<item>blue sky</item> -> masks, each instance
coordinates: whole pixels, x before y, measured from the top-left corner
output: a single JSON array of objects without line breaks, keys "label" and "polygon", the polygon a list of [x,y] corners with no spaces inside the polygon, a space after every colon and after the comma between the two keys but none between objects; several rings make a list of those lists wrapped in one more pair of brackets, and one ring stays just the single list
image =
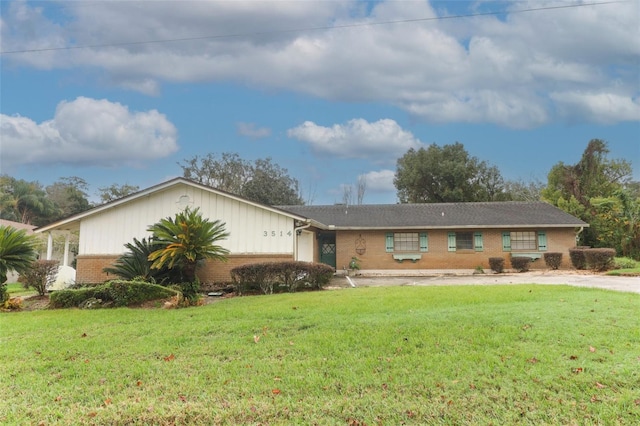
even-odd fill
[{"label": "blue sky", "polygon": [[1,1],[0,173],[49,185],[61,177],[78,176],[88,181],[93,199],[99,187],[126,183],[144,188],[182,174],[179,162],[196,155],[237,153],[246,160],[269,157],[299,181],[303,198],[310,204],[341,203],[345,185],[355,185],[361,175],[367,180],[364,203],[396,203],[392,180],[397,160],[410,148],[461,142],[470,154],[497,166],[507,180],[544,180],[556,162],[577,163],[590,138],[607,140],[611,158],[624,158],[632,163],[635,180],[640,180],[640,4],[637,0],[599,4],[576,1],[371,1],[5,1]]}]

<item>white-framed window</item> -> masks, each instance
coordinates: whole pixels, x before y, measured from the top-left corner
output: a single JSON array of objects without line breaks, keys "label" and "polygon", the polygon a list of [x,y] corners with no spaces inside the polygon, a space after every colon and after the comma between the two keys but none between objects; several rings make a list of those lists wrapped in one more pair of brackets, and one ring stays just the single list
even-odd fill
[{"label": "white-framed window", "polygon": [[426,232],[390,232],[386,234],[386,252],[428,252],[428,236]]}]

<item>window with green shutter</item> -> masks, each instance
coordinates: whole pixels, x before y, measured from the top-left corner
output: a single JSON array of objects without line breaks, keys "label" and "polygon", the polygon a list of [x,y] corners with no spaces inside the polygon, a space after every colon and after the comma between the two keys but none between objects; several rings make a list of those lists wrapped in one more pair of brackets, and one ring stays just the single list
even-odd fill
[{"label": "window with green shutter", "polygon": [[502,239],[503,251],[507,252],[511,251],[511,233],[509,232],[503,232],[502,235]]},{"label": "window with green shutter", "polygon": [[420,249],[421,252],[427,252],[428,250],[428,236],[426,232],[423,232],[419,234]]},{"label": "window with green shutter", "polygon": [[481,232],[475,232],[474,235],[474,250],[477,251],[483,251],[483,236]]},{"label": "window with green shutter", "polygon": [[394,250],[394,234],[392,233],[387,233],[386,236],[386,252],[393,252]]},{"label": "window with green shutter", "polygon": [[451,252],[455,252],[456,250],[456,233],[454,232],[449,232],[448,235],[448,251]]},{"label": "window with green shutter", "polygon": [[539,231],[538,234],[538,250],[541,251],[546,251],[547,249],[547,240],[546,233],[543,231]]}]

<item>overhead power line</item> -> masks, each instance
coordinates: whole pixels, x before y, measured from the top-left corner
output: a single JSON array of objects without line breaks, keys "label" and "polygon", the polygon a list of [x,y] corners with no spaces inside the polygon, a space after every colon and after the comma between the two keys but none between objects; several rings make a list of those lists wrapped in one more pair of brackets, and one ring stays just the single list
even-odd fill
[{"label": "overhead power line", "polygon": [[96,44],[30,49],[4,51],[0,51],[0,55],[57,51],[83,49],[129,46],[178,42],[248,37],[283,34],[290,33],[331,30],[364,27],[421,22],[449,20],[483,16],[491,16],[511,14],[517,14],[533,12],[575,8],[592,6],[596,6],[627,2],[629,0],[615,0],[609,1],[531,8],[507,11],[496,11],[447,16],[407,19],[376,22],[359,23],[329,26],[307,27],[292,29],[284,29],[243,33],[214,35],[191,37],[112,43]]}]

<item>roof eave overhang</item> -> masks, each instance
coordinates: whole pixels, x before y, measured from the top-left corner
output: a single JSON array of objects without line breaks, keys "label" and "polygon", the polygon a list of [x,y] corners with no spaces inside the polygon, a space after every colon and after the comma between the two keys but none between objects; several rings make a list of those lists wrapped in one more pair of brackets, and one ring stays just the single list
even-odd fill
[{"label": "roof eave overhang", "polygon": [[38,233],[59,230],[75,230],[79,229],[81,220],[85,218],[133,201],[149,196],[154,193],[171,187],[176,185],[181,184],[197,188],[229,198],[272,212],[303,222],[307,222],[308,218],[290,212],[266,205],[251,201],[241,197],[183,178],[175,178],[130,195],[96,207],[86,211],[35,229],[34,232]]},{"label": "roof eave overhang", "polygon": [[355,231],[372,231],[395,230],[427,230],[431,229],[435,230],[440,229],[446,230],[457,229],[501,229],[524,228],[574,228],[589,227],[589,224],[516,224],[494,225],[461,225],[439,226],[426,225],[396,226],[344,226],[326,225],[318,223],[317,227],[321,229],[328,230]]}]

